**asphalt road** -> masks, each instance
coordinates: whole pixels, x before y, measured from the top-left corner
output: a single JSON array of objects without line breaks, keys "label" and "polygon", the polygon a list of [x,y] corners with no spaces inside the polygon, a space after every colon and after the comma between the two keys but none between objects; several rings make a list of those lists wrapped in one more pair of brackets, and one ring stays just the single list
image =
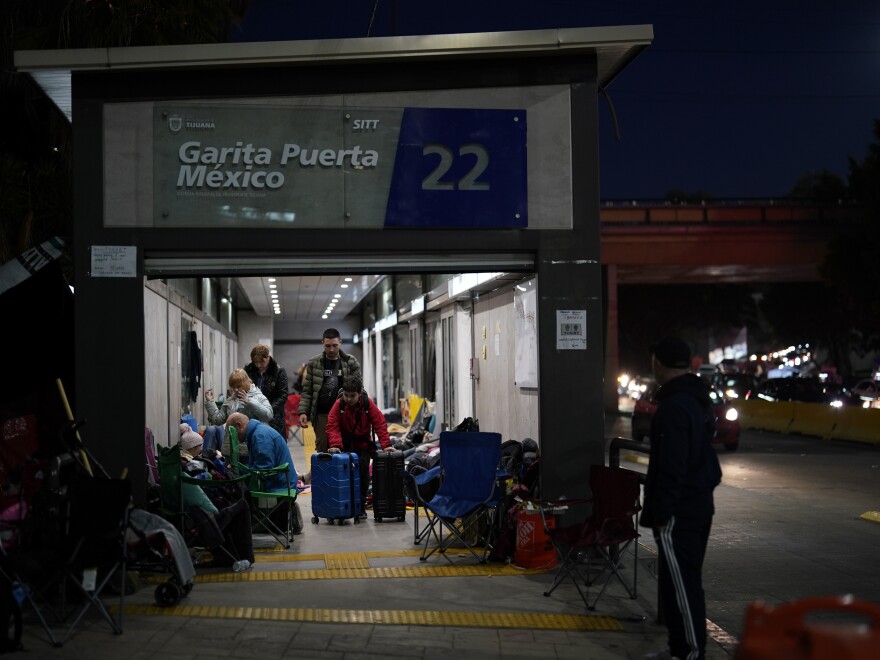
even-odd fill
[{"label": "asphalt road", "polygon": [[[865,512],[880,511],[880,445],[825,440],[803,436],[744,430],[738,451],[732,452],[717,448],[724,476],[715,494],[716,512],[704,569],[704,584],[707,600],[707,617],[722,630],[740,639],[746,606],[755,599],[775,604],[819,596],[850,594],[880,604],[880,573],[877,554],[880,547],[880,524],[859,518]],[[605,427],[610,436],[629,437],[629,416],[609,417]],[[627,467],[645,469],[630,462]]]}]

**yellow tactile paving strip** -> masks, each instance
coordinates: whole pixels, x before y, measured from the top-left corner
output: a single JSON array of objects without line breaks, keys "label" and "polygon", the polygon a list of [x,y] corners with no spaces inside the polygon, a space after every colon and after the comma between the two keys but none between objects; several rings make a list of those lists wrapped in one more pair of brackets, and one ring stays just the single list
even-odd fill
[{"label": "yellow tactile paving strip", "polygon": [[361,552],[359,553],[338,553],[325,556],[325,562],[326,568],[330,571],[334,571],[352,569],[366,569],[370,568],[369,562],[365,554]]},{"label": "yellow tactile paving strip", "polygon": [[493,613],[462,611],[359,610],[347,610],[304,608],[267,608],[217,607],[179,605],[167,608],[147,605],[127,605],[124,609],[126,615],[178,616],[210,618],[333,623],[440,626],[593,631],[619,631],[623,629],[622,625],[616,618],[602,615],[571,615],[518,612],[503,612]]},{"label": "yellow tactile paving strip", "polygon": [[[311,458],[316,449],[316,437],[313,426],[311,424],[306,428],[301,428],[300,431],[302,435],[303,442],[302,451],[303,451],[302,464],[306,466],[306,469],[302,470],[304,472],[308,471],[308,466],[310,466]],[[300,462],[294,459],[294,463],[298,463]]]},{"label": "yellow tactile paving strip", "polygon": [[282,571],[250,571],[239,573],[226,572],[211,574],[197,575],[194,579],[194,583],[246,582],[297,580],[346,579],[403,578],[458,577],[478,577],[534,574],[546,572],[541,570],[524,570],[506,566],[466,565],[461,566],[375,567],[364,568],[341,566],[334,568],[322,569]]},{"label": "yellow tactile paving strip", "polygon": [[[279,554],[267,555],[272,550],[255,549],[255,563],[301,562],[302,561],[326,561],[327,555],[323,553],[317,554]],[[356,554],[369,558],[371,557],[378,558],[387,558],[417,556],[421,555],[422,549],[416,549],[414,550],[398,550],[368,551]]]},{"label": "yellow tactile paving strip", "polygon": [[[547,573],[542,569],[520,569],[509,565],[493,564],[479,564],[455,566],[449,565],[425,565],[405,567],[370,567],[363,553],[352,553],[351,555],[327,555],[323,556],[327,568],[281,571],[259,571],[253,570],[239,573],[227,572],[210,573],[197,575],[192,582],[197,584],[208,583],[314,580],[328,579],[420,578],[441,577],[468,577],[515,576]],[[166,579],[161,576],[150,576],[145,581],[158,584]],[[362,562],[356,558],[358,554],[362,557]],[[312,558],[322,558],[316,555]]]}]

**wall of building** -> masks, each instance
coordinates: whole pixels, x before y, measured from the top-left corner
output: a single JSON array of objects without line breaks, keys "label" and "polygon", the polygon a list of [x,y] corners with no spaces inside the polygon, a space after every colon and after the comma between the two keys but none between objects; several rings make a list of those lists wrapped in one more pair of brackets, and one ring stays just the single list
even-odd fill
[{"label": "wall of building", "polygon": [[[516,385],[514,376],[516,352],[514,303],[514,286],[508,286],[491,293],[483,294],[474,303],[473,326],[473,354],[478,362],[479,378],[475,379],[475,413],[479,420],[481,430],[500,432],[503,439],[523,439],[529,436],[539,442],[539,405],[537,388],[521,388]],[[468,369],[470,365],[459,363],[459,368]]]},{"label": "wall of building", "polygon": [[237,355],[236,366],[243,367],[250,362],[250,353],[255,344],[264,344],[270,347],[270,352],[274,350],[273,344],[274,340],[274,325],[272,317],[259,316],[249,311],[239,311],[237,315],[238,319],[237,329],[239,342]]},{"label": "wall of building", "polygon": [[[179,420],[184,413],[191,413],[202,427],[206,422],[204,407],[204,391],[213,387],[216,397],[226,397],[228,373],[237,365],[232,362],[232,357],[237,355],[238,345],[237,338],[207,316],[178,292],[159,281],[146,281],[144,293],[144,319],[145,349],[144,353],[146,426],[152,430],[158,445],[165,446],[175,445],[179,438]],[[203,370],[196,400],[192,401],[184,394],[183,332],[195,330],[202,355]]]}]

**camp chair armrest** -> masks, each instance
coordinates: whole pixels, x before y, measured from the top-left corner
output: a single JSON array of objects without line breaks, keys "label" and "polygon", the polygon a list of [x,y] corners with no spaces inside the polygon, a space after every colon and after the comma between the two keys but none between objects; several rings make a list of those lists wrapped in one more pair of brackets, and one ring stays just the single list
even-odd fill
[{"label": "camp chair armrest", "polygon": [[530,500],[535,506],[550,510],[572,506],[577,506],[592,503],[594,498],[562,498],[564,499],[550,500]]},{"label": "camp chair armrest", "polygon": [[603,530],[609,527],[618,525],[620,524],[631,525],[633,517],[638,510],[633,510],[617,516],[608,516],[602,520],[599,529]]},{"label": "camp chair armrest", "polygon": [[285,462],[281,465],[270,468],[256,468],[243,465],[240,467],[248,473],[260,477],[267,477],[286,472],[288,471],[289,464]]},{"label": "camp chair armrest", "polygon": [[438,465],[426,471],[415,475],[405,469],[400,471],[404,481],[410,481],[414,486],[412,489],[416,502],[422,504],[429,502],[421,494],[420,487],[429,483],[440,474],[442,480],[441,467],[442,466]]},{"label": "camp chair armrest", "polygon": [[405,473],[413,479],[416,484],[420,486],[429,482],[441,473],[442,467],[438,465],[418,475],[413,475],[409,473]]},{"label": "camp chair armrest", "polygon": [[239,483],[245,481],[248,477],[248,475],[243,475],[231,478],[223,479],[201,479],[193,477],[185,473],[181,473],[180,477],[182,482],[197,485],[203,487],[219,487],[231,484]]}]

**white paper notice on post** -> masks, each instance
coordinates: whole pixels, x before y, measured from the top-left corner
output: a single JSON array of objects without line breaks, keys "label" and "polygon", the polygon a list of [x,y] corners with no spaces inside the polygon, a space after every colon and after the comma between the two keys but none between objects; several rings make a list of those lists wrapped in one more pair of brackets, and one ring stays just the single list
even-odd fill
[{"label": "white paper notice on post", "polygon": [[586,310],[557,310],[556,315],[556,324],[557,328],[556,337],[556,346],[557,350],[586,350],[587,346],[586,323]]},{"label": "white paper notice on post", "polygon": [[90,277],[136,277],[137,273],[136,266],[136,260],[137,246],[98,246],[91,246],[91,260]]}]

